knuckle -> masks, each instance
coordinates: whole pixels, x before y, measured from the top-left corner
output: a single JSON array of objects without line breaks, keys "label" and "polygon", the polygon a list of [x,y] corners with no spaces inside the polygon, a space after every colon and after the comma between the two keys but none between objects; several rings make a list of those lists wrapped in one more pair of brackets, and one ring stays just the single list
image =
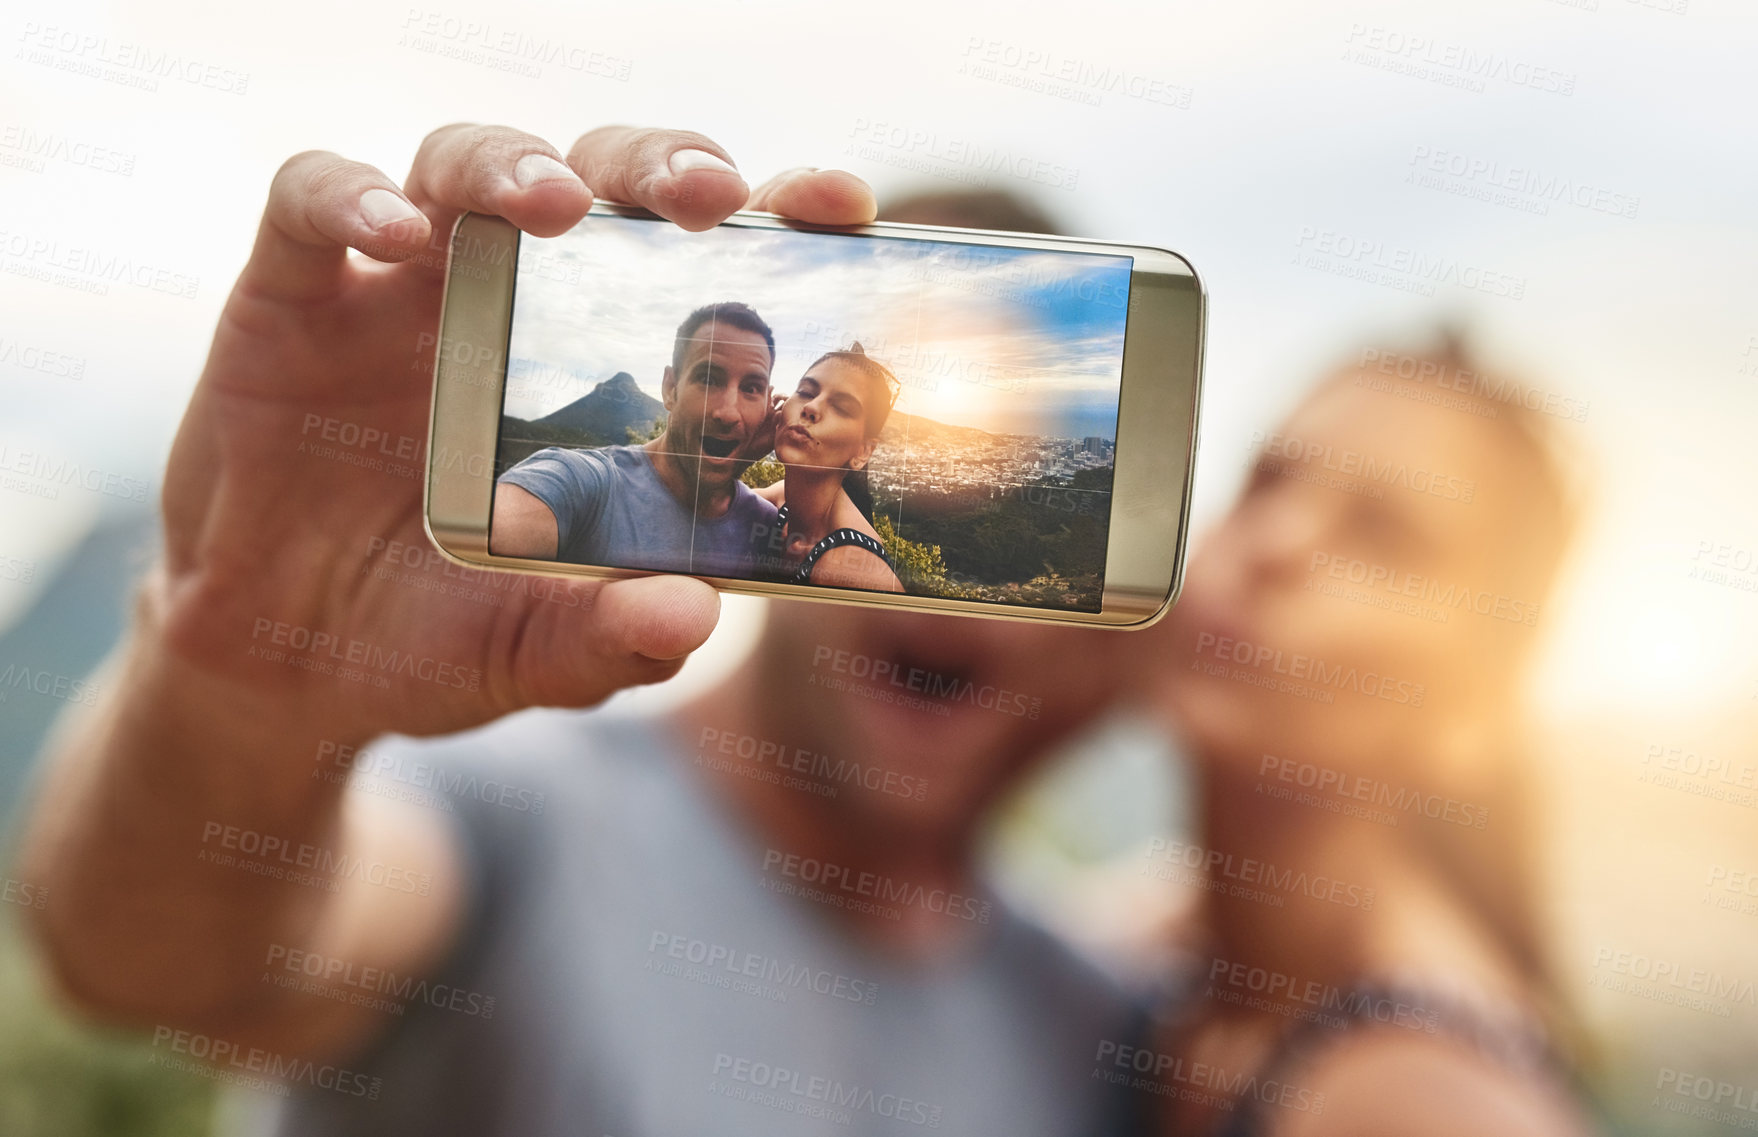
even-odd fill
[{"label": "knuckle", "polygon": [[308,149],[294,154],[284,160],[279,168],[279,172],[284,173],[295,170],[303,165],[316,161],[326,160],[335,156],[330,152],[319,149]]},{"label": "knuckle", "polygon": [[666,154],[681,148],[701,149],[725,157],[727,152],[706,135],[692,131],[673,129],[654,129],[648,132],[651,142],[658,144]]},{"label": "knuckle", "polygon": [[649,153],[666,147],[667,143],[678,135],[678,132],[652,127],[633,128],[624,140],[624,145],[629,151],[639,153]]},{"label": "knuckle", "polygon": [[338,160],[338,156],[328,151],[312,149],[299,152],[289,157],[278,167],[271,184],[279,188],[286,188],[305,180],[313,169]]},{"label": "knuckle", "polygon": [[510,127],[484,125],[472,128],[461,140],[461,150],[456,161],[456,167],[464,176],[464,185],[470,190],[479,192],[489,188],[510,175],[513,164],[520,157],[535,150],[553,157],[555,153],[546,141],[534,135]]},{"label": "knuckle", "polygon": [[636,128],[621,124],[613,124],[594,128],[580,135],[571,149],[576,153],[604,146],[636,131]]},{"label": "knuckle", "polygon": [[369,172],[368,167],[332,156],[330,161],[314,163],[304,171],[302,182],[303,196],[310,200],[322,201],[341,196],[348,190],[356,187],[366,179],[363,175]]},{"label": "knuckle", "polygon": [[426,135],[418,149],[418,157],[428,155],[459,133],[477,128],[478,124],[466,122],[455,122],[434,129]]},{"label": "knuckle", "polygon": [[516,151],[523,153],[535,145],[549,151],[548,144],[536,136],[524,131],[504,125],[481,125],[474,128],[468,139],[470,149],[475,153],[500,155]]},{"label": "knuckle", "polygon": [[628,161],[645,169],[653,176],[664,176],[669,172],[668,161],[674,152],[684,149],[704,150],[731,162],[724,150],[704,135],[695,132],[664,128],[642,128],[632,134],[623,149]]}]

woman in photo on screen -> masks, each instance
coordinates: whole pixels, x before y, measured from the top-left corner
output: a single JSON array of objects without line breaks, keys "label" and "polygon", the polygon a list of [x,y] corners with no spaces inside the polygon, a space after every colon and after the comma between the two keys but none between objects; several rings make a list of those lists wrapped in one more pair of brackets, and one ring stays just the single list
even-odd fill
[{"label": "woman in photo on screen", "polygon": [[900,387],[894,375],[856,342],[850,348],[826,353],[808,367],[795,390],[775,411],[774,453],[785,469],[784,478],[759,492],[779,508],[779,531],[772,545],[779,575],[789,583],[895,592],[903,591],[870,519],[872,500],[864,477]]}]

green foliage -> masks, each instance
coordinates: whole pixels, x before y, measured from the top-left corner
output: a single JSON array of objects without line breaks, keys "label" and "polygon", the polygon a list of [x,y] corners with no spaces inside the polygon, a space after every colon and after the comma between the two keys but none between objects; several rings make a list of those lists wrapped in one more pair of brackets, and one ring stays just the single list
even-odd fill
[{"label": "green foliage", "polygon": [[655,440],[664,434],[667,422],[666,418],[662,417],[654,422],[648,431],[643,434],[633,426],[625,427],[628,444],[636,445]]},{"label": "green foliage", "polygon": [[147,1039],[93,1029],[76,1023],[51,1005],[17,927],[0,915],[0,1072],[0,1133],[10,1137],[195,1137],[210,1132],[215,1083],[153,1064],[155,1052]]},{"label": "green foliage", "polygon": [[874,528],[892,566],[906,589],[915,592],[943,596],[956,594],[957,587],[947,576],[948,571],[939,546],[920,543],[901,537],[885,512],[877,511],[874,520]]},{"label": "green foliage", "polygon": [[1072,485],[1013,486],[1001,493],[911,494],[901,527],[892,523],[885,509],[897,501],[882,502],[876,527],[905,588],[917,594],[1054,607],[1096,609],[1101,590],[1108,525],[1109,496],[1102,492],[1110,488],[1110,470],[1091,470],[1078,472]]},{"label": "green foliage", "polygon": [[[1095,594],[1102,575],[1108,530],[1109,496],[1092,492],[1103,485],[1013,485],[995,496],[949,495],[936,501],[919,494],[911,496],[902,525],[909,539],[926,546],[939,546],[949,580],[986,590],[990,586],[1028,587],[1053,593],[1062,588],[1085,588],[1090,581]],[[1093,482],[1101,482],[1107,471],[1083,471]]]},{"label": "green foliage", "polygon": [[1110,491],[1113,487],[1114,472],[1111,466],[1076,471],[1072,478],[1072,485],[1074,489]]},{"label": "green foliage", "polygon": [[752,489],[763,489],[781,480],[785,473],[785,466],[772,454],[750,465],[741,476],[741,480]]}]

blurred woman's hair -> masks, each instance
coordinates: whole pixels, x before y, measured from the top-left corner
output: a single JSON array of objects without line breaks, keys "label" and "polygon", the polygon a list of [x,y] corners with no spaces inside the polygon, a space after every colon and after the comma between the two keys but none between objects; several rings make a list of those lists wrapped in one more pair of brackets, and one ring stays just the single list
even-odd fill
[{"label": "blurred woman's hair", "polygon": [[[1579,1054],[1584,1047],[1578,1021],[1564,997],[1546,947],[1535,778],[1520,703],[1532,638],[1504,634],[1482,666],[1500,669],[1479,687],[1495,705],[1482,708],[1498,719],[1491,753],[1483,755],[1482,781],[1475,788],[1489,814],[1496,838],[1451,823],[1417,826],[1419,848],[1460,901],[1477,914],[1518,971],[1562,1046]],[[1508,505],[1508,532],[1497,548],[1514,587],[1530,602],[1547,606],[1575,534],[1580,510],[1569,458],[1551,418],[1525,401],[1532,385],[1484,362],[1458,325],[1446,324],[1429,343],[1410,349],[1401,357],[1434,367],[1426,374],[1446,384],[1446,397],[1458,412],[1483,421],[1504,444],[1504,457],[1516,470],[1522,491]],[[1035,202],[1006,191],[927,191],[892,200],[881,215],[886,220],[1057,235],[1066,231]],[[1313,399],[1332,387],[1352,384],[1366,364],[1342,368],[1306,398]]]},{"label": "blurred woman's hair", "polygon": [[1411,395],[1432,382],[1436,411],[1447,409],[1496,426],[1521,483],[1519,530],[1497,546],[1511,577],[1537,602],[1539,593],[1550,589],[1573,540],[1580,510],[1562,436],[1555,429],[1556,418],[1534,407],[1528,397],[1536,394],[1541,405],[1546,395],[1523,377],[1489,365],[1471,343],[1469,334],[1454,322],[1440,325],[1431,344],[1406,351],[1380,351],[1336,372],[1318,391],[1351,382],[1368,370],[1397,375]]},{"label": "blurred woman's hair", "polygon": [[[1478,913],[1529,986],[1562,1042],[1579,1044],[1578,1032],[1547,951],[1537,822],[1540,816],[1524,701],[1535,642],[1530,628],[1495,620],[1494,639],[1471,654],[1482,681],[1473,689],[1479,725],[1489,726],[1489,753],[1479,754],[1470,790],[1487,813],[1494,835],[1448,823],[1416,825],[1419,847],[1462,901]],[[1393,356],[1400,368],[1407,361],[1445,393],[1445,404],[1431,407],[1436,415],[1459,414],[1477,421],[1503,444],[1497,458],[1520,489],[1499,505],[1507,524],[1493,551],[1503,574],[1495,585],[1546,610],[1575,535],[1580,509],[1568,458],[1551,417],[1526,401],[1533,385],[1484,363],[1459,327],[1442,326],[1435,343]],[[1355,380],[1370,364],[1364,361],[1341,370],[1308,398]]]}]

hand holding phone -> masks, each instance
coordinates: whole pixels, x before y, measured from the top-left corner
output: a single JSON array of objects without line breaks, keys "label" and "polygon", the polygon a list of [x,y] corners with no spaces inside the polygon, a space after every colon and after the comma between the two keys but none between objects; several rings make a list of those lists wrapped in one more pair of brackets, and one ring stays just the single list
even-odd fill
[{"label": "hand holding phone", "polygon": [[711,231],[685,234],[640,211],[599,205],[574,230],[553,239],[530,238],[497,218],[464,216],[456,228],[437,370],[428,475],[428,526],[439,546],[468,565],[607,578],[654,572],[699,575],[735,592],[1114,627],[1152,623],[1177,594],[1185,538],[1200,387],[1204,294],[1189,263],[1164,249],[1036,235],[892,224],[829,229],[742,211]]},{"label": "hand holding phone", "polygon": [[[383,973],[413,974],[431,966],[455,933],[469,887],[454,835],[433,813],[349,789],[338,760],[385,733],[434,734],[478,725],[527,705],[587,706],[630,684],[666,678],[714,626],[719,602],[709,585],[679,577],[620,582],[543,580],[543,590],[476,588],[484,573],[460,574],[431,547],[423,530],[421,462],[448,234],[461,212],[493,213],[533,235],[567,232],[601,193],[640,202],[684,227],[708,228],[754,198],[717,145],[689,132],[606,129],[581,137],[566,159],[541,139],[503,127],[449,126],[427,137],[403,186],[373,168],[326,153],[298,154],[276,173],[253,253],[226,305],[165,470],[163,560],[143,579],[130,632],[104,678],[101,697],[58,731],[26,843],[29,878],[53,890],[37,929],[65,991],[99,1012],[222,1033],[238,1044],[321,1061],[356,1052],[384,1027],[380,1012],[260,992],[262,944],[304,942]],[[423,866],[419,894],[348,879],[335,891],[273,886],[193,854],[220,831],[263,834],[263,847],[330,849],[339,863]],[[755,200],[827,221],[859,222],[872,217],[872,196],[848,174],[792,174],[756,192]]]},{"label": "hand holding phone", "polygon": [[[626,685],[663,679],[708,635],[719,609],[713,590],[693,580],[672,578],[609,584],[579,579],[550,590],[496,595],[493,603],[457,599],[459,574],[433,551],[423,531],[421,460],[449,233],[464,211],[495,214],[523,232],[552,236],[574,227],[598,193],[638,203],[684,228],[705,229],[751,202],[831,224],[868,221],[875,206],[864,184],[842,172],[789,173],[753,193],[717,144],[692,132],[608,128],[583,135],[565,158],[544,140],[509,128],[461,125],[438,129],[423,142],[404,186],[372,167],[327,153],[301,153],[277,173],[253,254],[229,300],[173,450],[165,480],[166,557],[151,596],[176,650],[219,683],[323,725],[327,738],[394,730],[427,733],[462,728],[528,704],[587,705]],[[447,683],[413,679],[399,669],[404,659]],[[260,662],[269,657],[312,662],[314,668]],[[361,676],[359,682],[339,680],[324,667]]]}]

